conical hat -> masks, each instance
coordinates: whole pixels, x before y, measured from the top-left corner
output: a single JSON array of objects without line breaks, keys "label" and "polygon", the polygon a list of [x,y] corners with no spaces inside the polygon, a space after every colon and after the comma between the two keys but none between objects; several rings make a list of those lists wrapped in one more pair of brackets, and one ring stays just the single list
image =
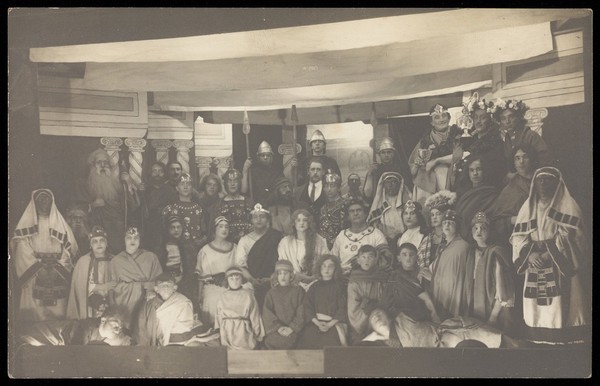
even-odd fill
[{"label": "conical hat", "polygon": [[325,142],[325,138],[323,134],[320,130],[315,130],[309,140],[309,143],[311,143],[318,140],[323,141]]},{"label": "conical hat", "polygon": [[273,153],[272,149],[269,143],[265,141],[262,141],[258,148],[258,150],[257,154],[268,153],[274,154]]}]

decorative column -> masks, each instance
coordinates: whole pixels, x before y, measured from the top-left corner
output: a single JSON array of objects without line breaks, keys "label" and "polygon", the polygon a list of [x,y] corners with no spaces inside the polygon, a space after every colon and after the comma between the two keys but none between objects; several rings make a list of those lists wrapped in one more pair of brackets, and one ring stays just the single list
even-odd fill
[{"label": "decorative column", "polygon": [[542,131],[543,121],[548,115],[548,110],[545,108],[532,108],[527,110],[524,115],[524,119],[527,120],[527,126],[531,128],[535,132],[541,136],[542,136]]},{"label": "decorative column", "polygon": [[172,141],[170,140],[158,139],[156,140],[152,140],[151,143],[156,152],[156,160],[166,165],[169,159],[169,148],[173,146]]},{"label": "decorative column", "polygon": [[137,138],[128,138],[124,140],[126,145],[129,149],[129,174],[131,179],[138,188],[142,182],[142,165],[143,159],[142,154],[147,143],[145,139]]},{"label": "decorative column", "polygon": [[189,158],[189,153],[190,149],[194,146],[194,142],[191,140],[174,140],[173,145],[177,150],[177,160],[182,166],[182,172],[189,174],[190,173]]},{"label": "decorative column", "polygon": [[100,141],[103,146],[105,151],[107,152],[110,157],[111,168],[115,168],[119,163],[119,156],[120,148],[124,142],[121,138],[107,137],[103,137]]}]

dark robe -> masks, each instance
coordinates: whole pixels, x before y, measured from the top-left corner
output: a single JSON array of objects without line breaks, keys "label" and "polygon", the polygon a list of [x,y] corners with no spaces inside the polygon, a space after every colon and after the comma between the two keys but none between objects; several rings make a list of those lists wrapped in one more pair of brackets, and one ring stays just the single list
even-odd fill
[{"label": "dark robe", "polygon": [[248,271],[255,278],[269,278],[274,271],[278,257],[277,248],[282,237],[281,232],[269,228],[265,234],[258,240],[254,244],[248,253],[247,262]]},{"label": "dark robe", "polygon": [[502,243],[502,245],[508,245],[508,240],[512,233],[514,226],[511,221],[512,217],[517,215],[521,207],[528,197],[531,184],[531,180],[520,175],[516,174],[502,190],[489,211],[492,227],[498,242]]},{"label": "dark robe", "polygon": [[281,172],[273,166],[269,167],[258,164],[253,164],[250,168],[252,187],[252,197],[255,202],[261,204],[265,207],[267,207],[274,203],[276,193],[274,187],[275,180],[284,175]]},{"label": "dark robe", "polygon": [[550,166],[555,162],[546,143],[540,135],[536,133],[528,127],[521,127],[509,133],[507,132],[504,137],[504,154],[509,167],[514,162],[512,156],[515,147],[520,144],[526,144],[532,146],[536,151],[538,158],[540,167],[545,166]]},{"label": "dark robe", "polygon": [[166,184],[162,184],[161,186],[157,187],[152,186],[144,192],[144,200],[146,216],[143,224],[142,237],[142,246],[146,249],[151,251],[158,255],[161,248],[166,231],[164,227],[161,213],[163,208],[167,205],[178,200],[178,195],[173,198],[173,191],[172,187]]},{"label": "dark robe", "polygon": [[412,318],[417,321],[430,321],[430,313],[422,299],[418,296],[425,291],[415,276],[410,273],[405,271],[401,267],[390,273],[384,289],[382,304],[385,310],[393,317],[403,312]]},{"label": "dark robe", "polygon": [[476,212],[482,211],[488,214],[494,202],[498,195],[498,189],[491,185],[482,185],[478,187],[470,189],[459,196],[456,203],[455,209],[461,218],[461,222],[458,230],[464,240],[472,240],[471,229],[471,221]]},{"label": "dark robe", "polygon": [[[504,178],[508,171],[507,166],[507,162],[504,151],[504,143],[499,132],[496,128],[491,128],[489,132],[484,136],[480,138],[477,133],[470,138],[462,138],[463,142],[463,150],[471,153],[469,157],[482,156],[485,160],[488,167],[486,169],[486,180],[496,187],[501,188],[504,186]],[[465,165],[461,166],[462,172],[456,177],[456,187],[465,186],[470,184],[469,178],[468,167]]]}]

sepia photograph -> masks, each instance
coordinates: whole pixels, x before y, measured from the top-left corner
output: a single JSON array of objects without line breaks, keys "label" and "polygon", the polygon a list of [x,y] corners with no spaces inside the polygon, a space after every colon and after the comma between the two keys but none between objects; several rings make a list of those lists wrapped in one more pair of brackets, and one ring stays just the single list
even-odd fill
[{"label": "sepia photograph", "polygon": [[12,379],[97,378],[588,378],[592,377],[592,243],[593,237],[592,106],[593,10],[580,8],[22,8],[7,8],[8,40],[7,376]]}]

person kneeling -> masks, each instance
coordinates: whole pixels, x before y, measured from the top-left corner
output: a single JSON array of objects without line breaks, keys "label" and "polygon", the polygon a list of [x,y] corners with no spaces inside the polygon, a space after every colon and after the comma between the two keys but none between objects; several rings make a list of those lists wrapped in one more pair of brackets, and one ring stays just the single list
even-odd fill
[{"label": "person kneeling", "polygon": [[138,345],[151,346],[184,345],[197,334],[205,332],[202,325],[199,321],[194,320],[192,302],[185,296],[177,292],[178,287],[174,276],[168,273],[162,273],[155,280],[154,292],[158,295],[145,302],[139,314],[136,338]]}]

